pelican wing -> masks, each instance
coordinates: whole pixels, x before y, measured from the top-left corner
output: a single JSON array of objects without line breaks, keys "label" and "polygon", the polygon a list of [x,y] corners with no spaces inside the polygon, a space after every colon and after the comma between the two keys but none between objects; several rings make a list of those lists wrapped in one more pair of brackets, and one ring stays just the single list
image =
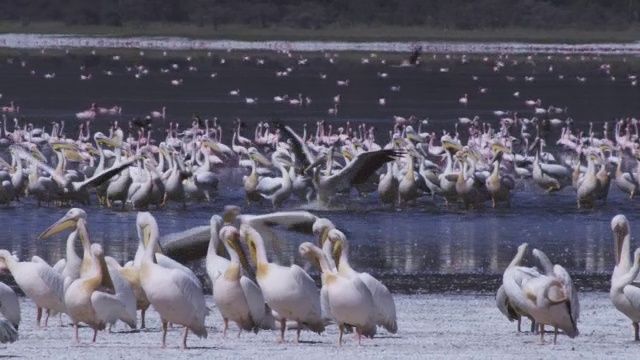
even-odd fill
[{"label": "pelican wing", "polygon": [[322,318],[325,322],[332,321],[334,320],[331,311],[329,301],[328,293],[328,289],[325,285],[321,288],[320,295]]},{"label": "pelican wing", "polygon": [[197,277],[192,270],[167,256],[162,254],[155,254],[156,258],[157,264],[165,268],[180,271],[186,276],[190,278],[193,283],[201,289],[202,287],[200,281]]},{"label": "pelican wing", "polygon": [[173,282],[180,290],[189,304],[191,305],[196,312],[196,317],[203,320],[207,313],[207,310],[203,293],[199,281],[194,282],[190,276],[179,270],[175,269],[171,271],[171,278]]},{"label": "pelican wing", "polygon": [[[127,314],[122,314],[123,318],[119,318],[133,328],[136,328],[136,299],[135,294],[131,285],[120,273],[118,269],[114,267],[108,267],[109,273],[115,288],[116,296],[124,306]],[[131,319],[133,319],[133,325],[130,324]]]},{"label": "pelican wing", "polygon": [[302,168],[306,168],[312,164],[316,162],[316,156],[309,148],[305,143],[302,138],[293,131],[289,126],[285,126],[285,132],[291,140],[291,149],[295,154],[296,161],[302,161],[302,164],[296,164]]},{"label": "pelican wing", "polygon": [[262,327],[262,323],[265,317],[265,301],[262,292],[255,282],[243,275],[240,280],[240,284],[246,299],[249,306],[251,317],[254,323],[254,330],[256,333],[258,329]]},{"label": "pelican wing", "polygon": [[135,316],[131,317],[125,305],[117,295],[110,294],[100,291],[94,291],[91,296],[91,303],[98,319],[106,323],[114,323],[118,320],[121,320],[131,327],[136,329],[136,320]]},{"label": "pelican wing", "polygon": [[89,186],[97,186],[108,180],[114,176],[118,174],[123,170],[131,165],[135,162],[139,160],[137,157],[128,160],[117,166],[112,167],[92,176],[92,177],[80,182],[73,182],[72,185],[74,190],[77,191]]},{"label": "pelican wing", "polygon": [[395,159],[402,154],[394,150],[379,150],[359,154],[355,159],[337,173],[329,177],[332,180],[340,180],[341,183],[345,185],[355,185],[365,183],[374,172],[387,162],[395,160]]},{"label": "pelican wing", "polygon": [[496,294],[496,304],[501,313],[505,315],[509,321],[513,321],[518,319],[518,314],[514,310],[512,306],[510,306],[509,301],[504,285],[501,285],[498,290]]},{"label": "pelican wing", "polygon": [[168,234],[161,237],[159,241],[164,254],[182,263],[199,259],[206,254],[210,238],[210,225],[202,225],[184,231]]},{"label": "pelican wing", "polygon": [[290,230],[307,233],[312,233],[312,228],[313,224],[317,219],[317,217],[309,212],[305,211],[285,211],[259,215],[240,215],[239,218],[241,223],[245,223],[255,228],[258,227],[264,227],[283,226]]},{"label": "pelican wing", "polygon": [[636,286],[632,285],[628,285],[623,288],[623,292],[626,297],[629,301],[634,309],[640,309],[640,289]]},{"label": "pelican wing", "polygon": [[268,195],[273,193],[278,190],[282,187],[282,178],[278,177],[262,177],[259,181],[256,190],[260,193]]},{"label": "pelican wing", "polygon": [[15,342],[18,338],[18,332],[10,322],[4,319],[0,320],[0,343],[10,343]]},{"label": "pelican wing", "polygon": [[358,279],[362,280],[371,293],[378,313],[376,317],[376,324],[381,325],[388,331],[391,333],[396,333],[398,329],[396,317],[396,308],[395,303],[391,294],[387,287],[368,273],[361,273]]},{"label": "pelican wing", "polygon": [[553,275],[554,273],[554,267],[552,263],[548,257],[545,253],[538,249],[533,249],[532,254],[538,261],[543,270],[544,274],[549,275]]},{"label": "pelican wing", "polygon": [[578,298],[578,290],[565,268],[557,264],[553,266],[553,273],[564,285],[569,296],[569,302],[571,309],[571,314],[574,321],[577,322],[579,318],[580,310],[580,306]]},{"label": "pelican wing", "polygon": [[60,273],[62,273],[62,272],[66,266],[66,259],[62,258],[64,259],[60,259],[53,267],[53,269]]},{"label": "pelican wing", "polygon": [[[41,278],[48,286],[57,296],[62,304],[64,301],[64,285],[65,281],[59,273],[47,264],[45,262],[44,266],[38,266],[38,273]],[[58,311],[64,311],[64,309],[51,309]]]},{"label": "pelican wing", "polygon": [[320,333],[324,331],[324,324],[322,321],[322,313],[320,299],[320,295],[314,281],[303,269],[296,265],[292,265],[290,269],[298,287],[300,287],[306,296],[309,306],[305,316],[303,320],[306,326],[312,331]]},{"label": "pelican wing", "polygon": [[543,173],[547,175],[555,178],[558,177],[569,177],[571,174],[570,170],[564,166],[556,164],[547,164],[540,162],[539,161],[539,166]]}]

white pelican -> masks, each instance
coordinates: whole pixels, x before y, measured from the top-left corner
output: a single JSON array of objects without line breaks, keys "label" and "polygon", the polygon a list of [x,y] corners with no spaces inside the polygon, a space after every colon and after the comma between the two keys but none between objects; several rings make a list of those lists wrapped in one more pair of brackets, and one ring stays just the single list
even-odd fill
[{"label": "white pelican", "polygon": [[[523,310],[518,308],[510,301],[505,289],[504,280],[497,292],[496,297],[496,304],[499,310],[511,321],[517,320],[517,328],[518,332],[521,332],[521,317],[524,316],[528,317],[531,321],[531,332],[533,333],[535,329],[535,320],[527,313]],[[528,243],[524,243],[519,246],[516,254],[510,263],[507,268],[511,268],[517,266],[522,266],[523,258],[528,248]],[[520,277],[520,284],[522,279],[525,279]]]},{"label": "white pelican", "polygon": [[622,169],[623,157],[620,157],[616,168],[615,177],[615,181],[617,186],[625,193],[629,195],[629,199],[633,199],[634,196],[638,190],[639,184],[637,179],[629,172],[623,172]]},{"label": "white pelican", "polygon": [[334,248],[338,247],[340,251],[339,261],[337,266],[338,274],[350,278],[358,277],[362,280],[372,294],[375,307],[375,322],[377,326],[382,326],[389,332],[395,334],[398,329],[396,317],[396,308],[395,303],[391,294],[387,287],[368,273],[361,273],[356,271],[350,266],[348,256],[348,246],[346,236],[340,231],[336,229],[331,229],[328,234],[328,239],[334,244]]},{"label": "white pelican", "polygon": [[224,274],[230,263],[229,259],[219,255],[221,245],[219,233],[223,225],[223,219],[218,215],[213,215],[210,220],[210,238],[206,258],[206,271],[211,281],[212,286],[221,275]]},{"label": "white pelican", "polygon": [[504,152],[499,150],[494,156],[493,162],[494,166],[492,173],[486,180],[485,185],[491,197],[493,207],[495,208],[498,201],[505,201],[509,208],[512,194],[511,193],[515,186],[515,182],[513,178],[509,176],[500,176],[500,167]]},{"label": "white pelican", "polygon": [[[131,327],[136,329],[135,301],[132,294],[127,298],[121,298],[122,294],[117,292],[116,287],[109,273],[104,257],[104,252],[100,244],[92,244],[90,250],[92,258],[91,267],[87,273],[70,283],[65,284],[65,304],[69,315],[74,323],[75,337],[76,342],[79,342],[78,329],[79,322],[84,322],[94,329],[93,343],[95,342],[98,330],[103,330],[107,323],[112,323],[117,320],[121,320]],[[79,236],[87,236],[84,224],[85,220],[81,218],[78,222]]]},{"label": "white pelican", "polygon": [[380,179],[378,185],[378,193],[381,200],[383,204],[391,204],[393,207],[398,198],[398,190],[399,182],[396,176],[397,170],[397,165],[393,162],[387,162],[386,165],[387,169],[385,174],[380,175]]},{"label": "white pelican", "polygon": [[415,180],[414,163],[414,156],[408,153],[405,156],[407,157],[407,161],[406,166],[407,168],[405,176],[399,181],[398,187],[399,203],[403,202],[408,202],[416,199],[418,195],[418,187]]},{"label": "white pelican", "polygon": [[621,274],[615,278],[612,279],[610,293],[610,297],[616,309],[631,319],[634,329],[635,341],[640,341],[639,331],[640,313],[640,289],[637,285],[632,284],[640,272],[640,247],[634,252],[634,258],[633,265],[629,271],[625,274]]},{"label": "white pelican", "polygon": [[538,261],[545,275],[554,277],[561,281],[566,290],[566,294],[569,300],[569,304],[572,319],[577,323],[579,319],[580,311],[580,307],[577,289],[565,268],[558,264],[553,264],[544,252],[538,249],[533,249],[532,254]]},{"label": "white pelican", "polygon": [[281,325],[280,342],[284,342],[284,334],[286,330],[286,323],[287,319],[295,320],[298,324],[296,341],[298,342],[303,325],[314,332],[320,333],[324,331],[325,326],[322,320],[322,315],[319,292],[312,278],[301,268],[295,264],[290,267],[282,266],[268,261],[263,240],[259,233],[249,225],[242,224],[240,228],[241,237],[247,242],[253,259],[257,267],[257,274],[256,278],[268,305],[279,314]]},{"label": "white pelican", "polygon": [[510,302],[517,308],[522,309],[533,317],[536,322],[540,324],[540,342],[544,344],[544,325],[554,326],[556,330],[553,343],[556,344],[557,328],[562,329],[569,337],[573,338],[579,334],[575,321],[572,316],[570,305],[570,296],[566,288],[561,280],[553,276],[542,275],[534,269],[517,266],[507,267],[503,275],[503,285]]},{"label": "white pelican", "polygon": [[595,200],[597,190],[599,185],[598,180],[596,176],[595,163],[595,156],[592,154],[588,156],[588,163],[587,170],[582,178],[578,180],[577,197],[577,206],[579,210],[582,206],[593,207]]},{"label": "white pelican", "polygon": [[19,301],[17,296],[11,287],[0,281],[0,312],[11,324],[17,331],[21,320],[21,314]]},{"label": "white pelican", "polygon": [[[640,317],[640,288],[632,283],[637,276],[637,270],[632,271],[633,266],[637,266],[637,264],[632,264],[630,249],[630,230],[628,221],[624,215],[616,215],[611,222],[611,227],[614,234],[614,245],[615,265],[611,279],[610,298],[616,309],[624,314],[631,319],[634,331],[636,341],[640,341],[639,329]],[[636,249],[636,256],[638,252]]]},{"label": "white pelican", "polygon": [[48,315],[51,310],[59,313],[67,312],[64,302],[64,280],[61,275],[52,268],[43,260],[34,256],[32,262],[18,262],[8,250],[0,250],[0,268],[7,269],[11,272],[18,286],[35,304],[37,308],[37,316],[36,321],[37,327],[40,327],[40,322],[42,315],[42,308],[47,309],[47,318],[44,325],[47,326]]},{"label": "white pelican", "polygon": [[[73,228],[74,229],[67,238],[65,259],[59,260],[53,268],[59,270],[64,280],[68,277],[72,280],[79,278],[83,267],[87,267],[91,257],[82,258],[78,256],[75,250],[75,242],[78,236],[76,228],[78,219],[86,219],[87,215],[83,209],[77,208],[72,208],[60,219],[45,230],[37,239],[45,239],[65,230]],[[88,250],[89,244],[83,244],[83,249]]]},{"label": "white pelican", "polygon": [[[347,165],[342,170],[326,174],[328,172],[319,168],[324,162],[322,157],[318,159],[312,154],[306,144],[289,126],[285,126],[285,130],[296,145],[291,148],[296,152],[296,158],[301,159],[306,159],[307,163],[311,165],[306,169],[313,171],[312,175],[313,184],[316,189],[316,195],[318,202],[324,205],[330,204],[332,198],[338,191],[348,189],[352,186],[366,183],[370,176],[384,164],[395,159],[400,153],[394,150],[385,150],[371,151],[359,154]],[[331,149],[327,155],[329,164],[328,169],[332,168],[332,160],[333,152]]]},{"label": "white pelican", "polygon": [[244,254],[238,241],[240,236],[236,228],[229,226],[225,226],[220,231],[219,235],[222,239],[231,259],[230,263],[224,273],[216,279],[213,285],[213,293],[214,301],[223,316],[224,324],[223,335],[225,338],[229,320],[234,321],[240,329],[238,333],[238,338],[242,330],[257,332],[265,316],[265,300],[259,287],[250,279],[242,275],[241,262],[241,258]]},{"label": "white pelican", "polygon": [[338,346],[342,346],[342,341],[345,325],[349,325],[354,327],[358,336],[358,345],[361,345],[361,336],[372,337],[376,334],[376,325],[375,321],[376,309],[373,298],[371,293],[363,281],[358,277],[353,277],[349,278],[338,274],[335,269],[331,269],[322,250],[311,243],[306,242],[299,245],[299,251],[302,256],[307,258],[316,264],[322,270],[322,292],[326,294],[331,315],[337,322],[340,330],[338,342]]},{"label": "white pelican", "polygon": [[177,269],[170,269],[157,265],[155,259],[155,250],[158,245],[159,232],[155,219],[147,212],[140,212],[137,217],[137,225],[139,233],[142,234],[141,244],[145,247],[140,266],[140,278],[141,284],[150,302],[161,317],[163,333],[162,346],[166,346],[166,336],[168,322],[184,325],[184,335],[182,341],[182,348],[186,348],[186,341],[189,329],[199,337],[207,337],[207,330],[204,323],[207,310],[205,304],[205,300],[200,285],[182,271]]}]

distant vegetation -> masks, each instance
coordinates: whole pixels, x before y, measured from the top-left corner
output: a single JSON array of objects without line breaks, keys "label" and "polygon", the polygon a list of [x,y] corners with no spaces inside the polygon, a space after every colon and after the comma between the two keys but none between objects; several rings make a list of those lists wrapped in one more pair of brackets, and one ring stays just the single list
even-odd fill
[{"label": "distant vegetation", "polygon": [[640,25],[640,0],[293,0],[58,0],[2,0],[0,4],[0,21],[12,21],[27,29],[41,22],[52,22],[69,26],[135,27],[143,29],[150,24],[164,23],[168,25],[182,24],[205,28],[214,33],[228,26],[255,29],[291,28],[317,30],[331,28],[374,27],[425,28],[439,31],[466,30],[532,29],[539,30],[635,31]]}]

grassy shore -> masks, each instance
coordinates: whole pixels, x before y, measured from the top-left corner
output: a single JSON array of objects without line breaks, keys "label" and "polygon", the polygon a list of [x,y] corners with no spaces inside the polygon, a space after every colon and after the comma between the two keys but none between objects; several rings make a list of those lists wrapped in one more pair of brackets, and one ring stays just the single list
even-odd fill
[{"label": "grassy shore", "polygon": [[220,26],[216,31],[212,26],[199,27],[194,25],[162,23],[152,23],[141,25],[127,25],[120,27],[94,26],[67,26],[61,23],[41,22],[24,26],[16,22],[0,22],[0,33],[74,34],[92,36],[130,37],[135,36],[176,36],[203,39],[266,40],[308,40],[329,41],[333,40],[348,41],[443,41],[476,41],[480,42],[497,41],[516,41],[542,43],[579,43],[610,42],[617,43],[637,41],[640,37],[640,28],[622,31],[585,31],[570,29],[550,31],[518,28],[494,30],[448,30],[419,27],[391,27],[387,26],[371,27],[329,27],[317,30],[274,27],[264,29],[235,25]]}]

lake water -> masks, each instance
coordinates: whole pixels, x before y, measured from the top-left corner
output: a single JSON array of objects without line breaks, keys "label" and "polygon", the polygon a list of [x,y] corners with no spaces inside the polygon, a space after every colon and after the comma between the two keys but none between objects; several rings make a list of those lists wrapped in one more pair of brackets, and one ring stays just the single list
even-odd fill
[{"label": "lake water", "polygon": [[[170,120],[187,127],[193,110],[205,118],[217,117],[225,130],[225,142],[230,142],[233,118],[240,117],[248,124],[244,135],[251,137],[257,121],[278,121],[300,130],[305,121],[314,132],[316,120],[324,119],[336,127],[361,122],[377,126],[377,143],[387,143],[393,115],[429,117],[429,131],[453,130],[457,117],[479,115],[481,120],[497,124],[496,110],[517,111],[520,116],[533,117],[532,109],[524,105],[524,99],[541,99],[545,106],[567,107],[576,128],[587,129],[591,121],[599,131],[606,120],[637,115],[640,93],[630,82],[636,68],[630,59],[595,56],[533,55],[529,61],[524,57],[473,56],[464,64],[458,54],[449,59],[442,55],[424,54],[418,67],[397,67],[398,58],[381,65],[386,54],[337,56],[332,64],[323,53],[248,55],[251,59],[243,62],[240,52],[202,53],[191,59],[123,53],[121,61],[111,59],[119,50],[103,49],[96,56],[74,50],[69,54],[15,55],[12,64],[0,58],[0,104],[17,103],[21,115],[36,126],[48,125],[53,121],[65,120],[66,134],[75,138],[79,121],[73,115],[95,102],[101,106],[122,105],[121,123],[167,106],[167,120],[154,122],[154,134],[161,138]],[[520,243],[526,242],[545,251],[553,261],[566,267],[583,290],[606,290],[613,265],[613,239],[609,220],[618,213],[625,213],[636,230],[638,200],[629,201],[613,184],[607,205],[590,210],[576,210],[574,192],[569,188],[549,197],[527,180],[520,180],[510,209],[483,209],[467,211],[444,207],[441,200],[425,197],[414,207],[393,210],[383,209],[375,194],[362,198],[351,197],[344,209],[320,212],[350,234],[352,265],[382,278],[393,291],[412,293],[441,291],[490,292],[496,290],[503,271]],[[0,246],[16,252],[22,260],[36,254],[53,263],[63,256],[66,235],[42,242],[35,237],[68,210],[57,208],[39,208],[30,200],[0,209]],[[175,205],[152,211],[163,235],[205,224],[227,204],[245,206],[241,184],[242,169],[220,169],[220,193],[212,203],[189,204],[187,211]],[[103,242],[106,252],[121,260],[132,258],[136,248],[135,212],[120,212],[91,205],[87,210],[92,241]],[[279,256],[280,262],[298,262],[297,244],[312,237],[296,234],[283,234],[286,241]],[[287,94],[296,98],[298,93],[313,100],[309,106],[296,107],[272,102],[273,96]],[[150,73],[138,80],[126,66],[146,65]],[[92,130],[106,131],[111,118],[98,118],[92,122]],[[336,95],[342,96],[337,117],[326,114]],[[244,97],[258,97],[258,105],[246,105]],[[283,206],[292,210],[303,205],[292,200]],[[266,206],[243,211],[262,213],[272,210]],[[286,78],[275,75],[289,66],[293,69]],[[350,80],[350,87],[337,87],[336,80]],[[464,107],[457,100],[466,93],[470,99]],[[559,136],[559,127],[549,136],[552,144]],[[171,86],[171,79],[183,79],[182,86]],[[388,99],[385,107],[377,106],[379,97]],[[239,98],[227,94],[234,89],[241,89]],[[83,82],[79,76],[91,73],[93,79]],[[306,65],[297,65],[301,56],[309,59]],[[55,73],[55,79],[44,79],[44,73]],[[610,64],[610,74],[603,72],[603,64]],[[401,92],[391,92],[390,86],[401,86]],[[497,60],[506,65],[494,72]],[[257,57],[264,58],[264,65],[256,65]],[[172,69],[162,75],[161,68]],[[363,65],[361,56],[370,60]]]}]

